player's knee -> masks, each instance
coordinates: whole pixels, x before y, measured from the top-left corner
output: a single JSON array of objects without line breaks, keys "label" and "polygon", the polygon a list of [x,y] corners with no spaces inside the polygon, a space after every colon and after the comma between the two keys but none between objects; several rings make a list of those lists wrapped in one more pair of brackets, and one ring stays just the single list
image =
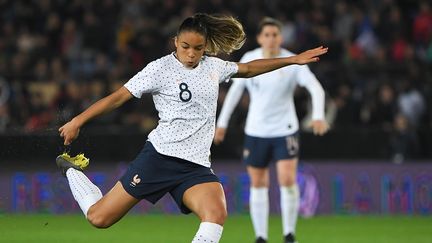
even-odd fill
[{"label": "player's knee", "polygon": [[89,211],[87,215],[87,219],[93,226],[97,228],[104,229],[109,227],[114,223],[109,218],[99,213]]},{"label": "player's knee", "polygon": [[223,225],[227,217],[227,211],[225,210],[218,210],[213,212],[211,217],[212,219],[211,221],[220,225]]},{"label": "player's knee", "polygon": [[251,183],[251,187],[258,188],[268,187],[270,186],[266,183]]},{"label": "player's knee", "polygon": [[216,208],[209,210],[205,213],[204,217],[202,217],[202,221],[206,222],[210,222],[220,224],[218,225],[223,225],[226,219],[228,214],[226,208],[224,207],[219,207],[221,208]]},{"label": "player's knee", "polygon": [[267,187],[269,186],[269,182],[264,178],[256,178],[252,180],[251,181],[251,186],[256,188]]},{"label": "player's knee", "polygon": [[288,177],[280,181],[280,186],[290,187],[294,185],[295,185],[296,181],[294,178],[290,178]]},{"label": "player's knee", "polygon": [[296,184],[296,174],[286,174],[282,176],[280,176],[278,177],[279,185],[282,186],[290,187]]}]

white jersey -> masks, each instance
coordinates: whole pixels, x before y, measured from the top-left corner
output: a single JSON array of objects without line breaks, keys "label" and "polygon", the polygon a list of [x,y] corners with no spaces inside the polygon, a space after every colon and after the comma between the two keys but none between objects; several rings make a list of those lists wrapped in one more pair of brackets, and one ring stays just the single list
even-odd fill
[{"label": "white jersey", "polygon": [[227,80],[238,71],[237,63],[224,61],[215,57],[204,56],[196,68],[188,70],[172,53],[150,63],[124,85],[134,96],[140,98],[143,93],[151,93],[160,119],[157,127],[149,134],[148,139],[159,153],[187,160],[210,168],[210,149],[214,134],[219,83]]},{"label": "white jersey", "polygon": [[[306,65],[290,65],[270,72],[247,79],[235,79],[226,96],[223,107],[219,116],[217,126],[223,128],[227,127],[231,115],[234,109],[242,95],[246,86],[250,96],[250,101],[246,123],[245,133],[250,136],[266,138],[286,136],[295,133],[299,128],[298,120],[293,99],[295,89],[297,84],[306,88],[311,95],[313,108],[312,115],[313,120],[324,120],[324,91],[315,76]],[[244,54],[240,62],[248,62],[254,60],[263,58],[263,51],[260,47]],[[294,54],[282,48],[279,57],[288,57]]]}]

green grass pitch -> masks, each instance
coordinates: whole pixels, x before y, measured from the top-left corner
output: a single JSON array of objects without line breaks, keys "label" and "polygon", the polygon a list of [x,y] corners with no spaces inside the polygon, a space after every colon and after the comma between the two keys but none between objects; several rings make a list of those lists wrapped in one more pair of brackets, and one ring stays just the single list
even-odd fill
[{"label": "green grass pitch", "polygon": [[[120,221],[109,229],[95,229],[80,215],[19,215],[7,214],[0,216],[0,242],[8,243],[21,242],[60,243],[76,243],[83,242],[100,243],[117,243],[142,242],[161,243],[190,242],[199,224],[198,219],[192,215],[186,216],[181,215],[171,216],[159,214],[143,215],[132,214],[126,216]],[[432,218],[424,216],[319,216],[307,219],[299,219],[297,229],[299,243],[406,243],[432,243]],[[231,215],[226,223],[221,243],[250,243],[254,242],[253,230],[248,215]],[[281,222],[279,216],[272,216],[270,220],[269,233],[269,242],[282,242],[281,229]]]}]

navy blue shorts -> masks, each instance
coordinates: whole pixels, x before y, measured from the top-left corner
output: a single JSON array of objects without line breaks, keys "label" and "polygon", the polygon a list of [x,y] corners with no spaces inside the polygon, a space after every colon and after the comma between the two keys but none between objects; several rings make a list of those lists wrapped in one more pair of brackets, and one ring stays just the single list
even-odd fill
[{"label": "navy blue shorts", "polygon": [[268,138],[264,138],[256,137],[245,135],[244,144],[243,157],[243,161],[248,165],[254,167],[263,168],[267,167],[271,161],[276,161],[280,160],[297,158],[299,153],[299,137],[298,133],[294,133],[294,134],[282,137]]},{"label": "navy blue shorts", "polygon": [[168,192],[175,201],[182,213],[187,214],[192,211],[183,204],[183,194],[189,188],[195,185],[208,182],[220,182],[218,178],[210,168],[185,160],[179,158],[168,156],[158,153],[150,142],[146,142],[144,147],[135,160],[130,163],[126,172],[120,180],[125,190],[132,196],[138,199],[145,199],[154,204]]}]

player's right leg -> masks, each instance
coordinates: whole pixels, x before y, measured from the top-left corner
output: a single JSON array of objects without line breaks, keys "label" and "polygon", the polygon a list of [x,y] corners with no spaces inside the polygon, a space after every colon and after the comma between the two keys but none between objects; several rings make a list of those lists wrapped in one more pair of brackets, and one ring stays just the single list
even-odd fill
[{"label": "player's right leg", "polygon": [[89,222],[93,225],[98,228],[105,228],[109,227],[121,219],[133,206],[137,204],[140,200],[135,198],[125,191],[125,190],[120,182],[117,182],[113,188],[104,196],[98,201],[90,207],[87,213],[87,218]]},{"label": "player's right leg", "polygon": [[80,157],[71,158],[65,155],[60,155],[56,160],[57,165],[61,169],[63,174],[68,180],[70,188],[75,199],[86,217],[91,224],[98,228],[106,228],[112,225],[127,213],[139,200],[131,196],[127,193],[119,182],[103,197],[100,189],[89,180],[81,170],[86,167],[85,161],[88,165],[88,161]]},{"label": "player's right leg", "polygon": [[270,152],[271,146],[270,139],[254,137],[246,135],[245,138],[243,159],[247,166],[247,170],[250,178],[250,195],[249,202],[251,219],[253,224],[257,243],[267,242],[268,236],[269,197],[268,193],[269,183],[269,173],[268,164],[270,160]]},{"label": "player's right leg", "polygon": [[247,166],[247,170],[250,178],[250,184],[251,182],[250,190],[249,205],[251,218],[253,225],[256,238],[256,243],[263,243],[267,242],[268,236],[268,228],[269,206],[269,197],[268,193],[269,183],[269,168],[260,168],[251,166]]}]

